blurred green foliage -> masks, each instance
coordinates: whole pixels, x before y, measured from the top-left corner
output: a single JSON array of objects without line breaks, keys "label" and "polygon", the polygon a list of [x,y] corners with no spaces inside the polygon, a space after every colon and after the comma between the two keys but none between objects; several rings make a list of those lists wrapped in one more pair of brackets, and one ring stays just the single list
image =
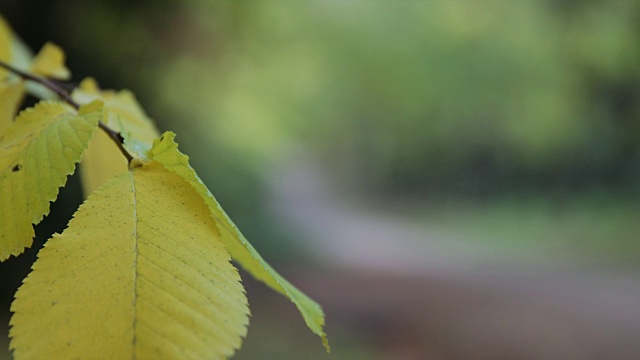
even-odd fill
[{"label": "blurred green foliage", "polygon": [[233,2],[189,1],[7,1],[0,9],[34,49],[49,38],[66,48],[76,79],[94,74],[104,87],[131,87],[162,128],[176,130],[181,147],[190,154],[212,154],[208,157],[192,156],[192,162],[251,238],[263,236],[270,220],[261,214],[265,173],[281,158],[303,150],[320,155],[337,175],[351,183],[351,188],[371,194],[423,196],[431,200],[460,196],[467,198],[493,198],[515,193],[563,195],[602,189],[636,194],[640,180],[638,142],[640,111],[640,3],[632,1],[380,1],[350,0]]},{"label": "blurred green foliage", "polygon": [[640,6],[634,1],[414,1],[390,2],[329,0],[325,1],[281,2],[137,1],[133,2],[63,1],[51,7],[58,16],[62,46],[91,57],[79,68],[91,73],[102,67],[125,83],[144,87],[138,93],[151,101],[147,107],[167,127],[184,127],[202,140],[200,146],[240,161],[240,168],[258,170],[299,143],[321,153],[362,189],[412,193],[436,192],[490,195],[513,189],[552,188],[564,191],[581,187],[631,185],[638,182],[638,128],[640,84]]},{"label": "blurred green foliage", "polygon": [[[187,15],[202,34],[193,51],[181,51],[174,62],[166,65],[160,88],[163,103],[186,112],[219,142],[261,164],[268,157],[290,151],[289,141],[301,142],[324,154],[330,162],[339,162],[360,186],[397,192],[447,190],[469,194],[498,193],[505,190],[553,186],[563,191],[581,187],[637,183],[638,164],[637,143],[640,87],[639,6],[634,2],[581,2],[439,1],[419,2],[318,1],[314,2],[267,2],[221,7],[228,16],[209,16],[219,10],[209,5],[190,7],[195,14]],[[214,45],[221,36],[223,45]]]}]

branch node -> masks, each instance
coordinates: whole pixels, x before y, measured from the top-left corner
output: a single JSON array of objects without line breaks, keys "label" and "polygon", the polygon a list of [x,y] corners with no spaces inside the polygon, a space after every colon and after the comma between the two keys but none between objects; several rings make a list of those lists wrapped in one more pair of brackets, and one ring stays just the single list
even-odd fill
[{"label": "branch node", "polygon": [[[33,81],[42,85],[55,93],[68,104],[77,110],[78,110],[80,106],[71,96],[69,92],[64,89],[61,85],[54,81],[25,72],[14,67],[0,60],[0,67],[7,69],[7,70],[16,74],[26,80]],[[131,154],[124,148],[124,139],[120,133],[113,130],[100,121],[98,125],[115,143],[127,160],[129,164],[133,158]]]}]

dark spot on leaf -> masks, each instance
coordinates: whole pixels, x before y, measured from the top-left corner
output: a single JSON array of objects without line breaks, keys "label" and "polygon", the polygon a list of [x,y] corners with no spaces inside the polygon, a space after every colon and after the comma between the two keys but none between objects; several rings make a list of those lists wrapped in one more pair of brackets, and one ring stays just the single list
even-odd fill
[{"label": "dark spot on leaf", "polygon": [[20,165],[22,164],[17,164],[12,168],[12,172],[16,172],[20,170],[22,166]]}]

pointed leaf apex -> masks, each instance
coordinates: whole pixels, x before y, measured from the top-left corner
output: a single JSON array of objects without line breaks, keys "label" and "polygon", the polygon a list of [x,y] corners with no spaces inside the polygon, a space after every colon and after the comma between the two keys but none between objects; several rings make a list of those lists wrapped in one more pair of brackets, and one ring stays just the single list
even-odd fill
[{"label": "pointed leaf apex", "polygon": [[65,65],[65,55],[62,49],[58,46],[49,42],[44,45],[31,64],[31,72],[38,75],[63,80],[68,80],[71,76],[70,70]]},{"label": "pointed leaf apex", "polygon": [[81,90],[89,92],[96,92],[100,90],[99,86],[95,78],[91,77],[87,77],[80,82],[79,87]]},{"label": "pointed leaf apex", "polygon": [[311,331],[320,337],[327,351],[331,351],[324,330],[324,313],[319,305],[291,284],[266,263],[258,253],[242,234],[195,172],[188,162],[188,156],[178,151],[178,144],[174,141],[175,133],[167,132],[155,140],[151,150],[147,153],[149,158],[160,163],[167,169],[188,181],[202,198],[207,206],[221,233],[221,239],[234,260],[235,260],[253,276],[275,290],[286,296],[297,307]]}]

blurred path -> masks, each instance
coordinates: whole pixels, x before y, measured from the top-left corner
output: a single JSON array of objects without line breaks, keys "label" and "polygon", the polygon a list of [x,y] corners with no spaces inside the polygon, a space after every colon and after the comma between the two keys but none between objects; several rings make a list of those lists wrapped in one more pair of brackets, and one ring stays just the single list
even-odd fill
[{"label": "blurred path", "polygon": [[555,260],[531,261],[481,253],[457,241],[430,233],[422,227],[347,204],[331,191],[330,181],[309,158],[289,159],[272,173],[273,196],[270,209],[298,234],[310,242],[303,245],[331,268],[327,274],[312,272],[300,275],[299,282],[314,284],[312,295],[324,305],[330,318],[347,318],[363,331],[374,328],[382,348],[391,359],[640,359],[640,273],[631,271],[616,273]]}]

